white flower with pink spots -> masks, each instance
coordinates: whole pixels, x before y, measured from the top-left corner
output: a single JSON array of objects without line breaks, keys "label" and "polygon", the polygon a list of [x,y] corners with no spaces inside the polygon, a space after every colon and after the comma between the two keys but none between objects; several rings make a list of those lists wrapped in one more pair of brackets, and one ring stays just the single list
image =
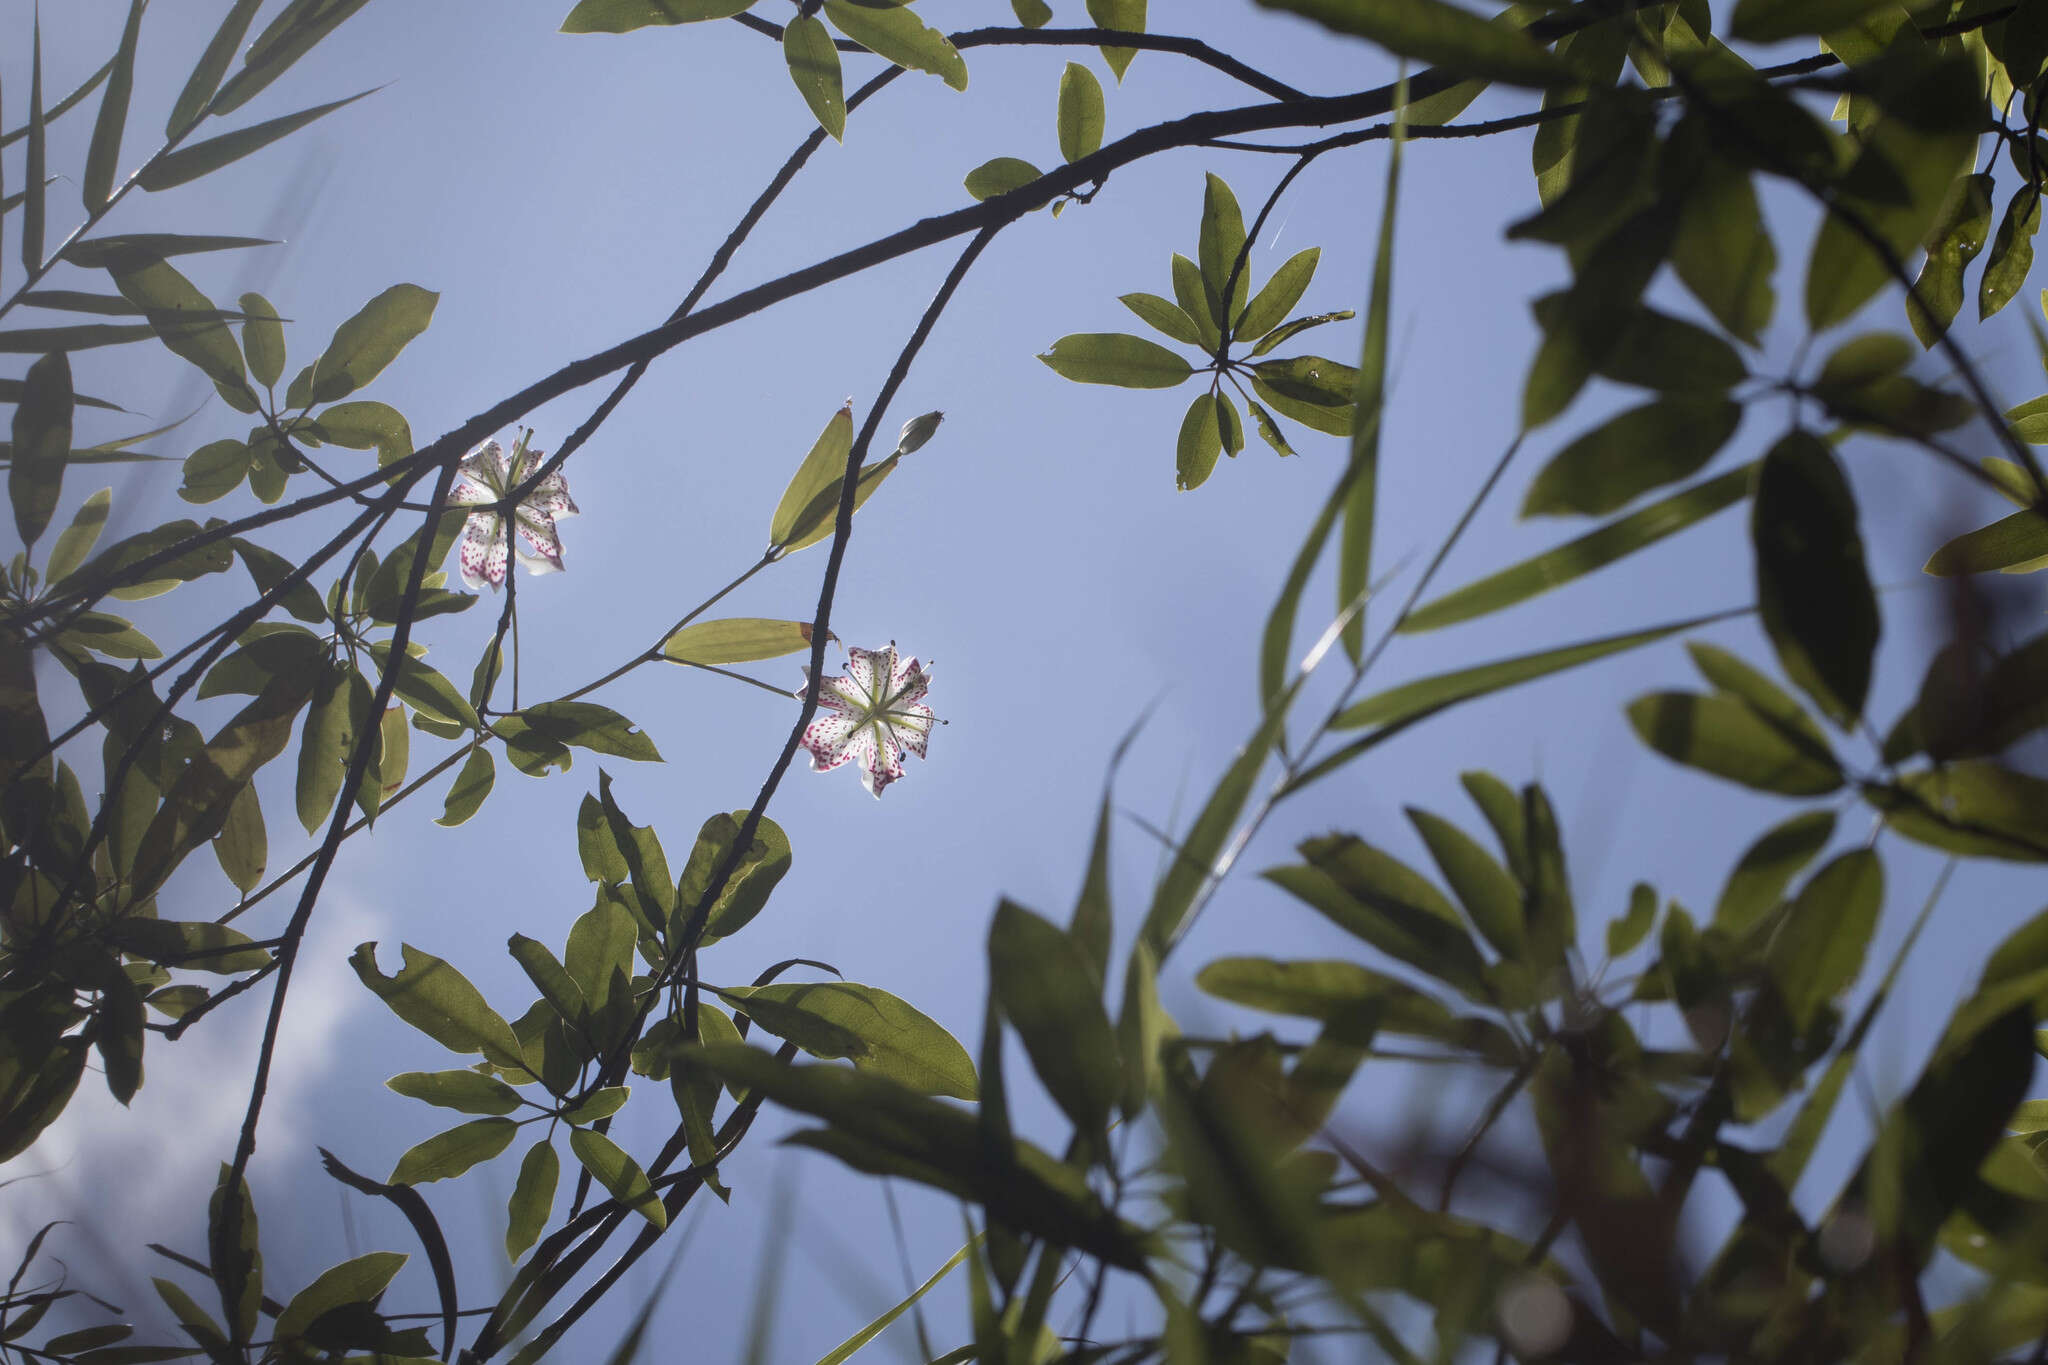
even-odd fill
[{"label": "white flower with pink spots", "polygon": [[547,452],[527,449],[530,431],[520,436],[509,462],[499,442],[490,440],[464,456],[448,498],[448,505],[479,508],[470,514],[459,547],[460,572],[465,583],[473,588],[503,585],[508,567],[508,549],[514,548],[532,573],[557,572],[564,567],[555,522],[578,512],[561,471],[548,474],[513,510],[516,546],[497,505],[540,466]]},{"label": "white flower with pink spots", "polygon": [[857,758],[863,769],[863,785],[878,798],[885,787],[904,775],[904,751],[924,757],[931,726],[939,723],[929,707],[920,703],[928,688],[930,670],[913,657],[899,657],[893,641],[882,650],[849,649],[846,675],[822,679],[817,691],[821,711],[806,730],[801,743],[811,753],[814,771],[828,771]]}]

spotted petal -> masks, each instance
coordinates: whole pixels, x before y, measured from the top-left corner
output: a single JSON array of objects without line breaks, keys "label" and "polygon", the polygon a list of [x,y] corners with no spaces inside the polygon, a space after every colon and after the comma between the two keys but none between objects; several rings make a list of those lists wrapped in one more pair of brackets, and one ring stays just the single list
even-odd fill
[{"label": "spotted petal", "polygon": [[474,513],[468,519],[459,547],[459,566],[462,579],[470,587],[479,588],[486,582],[499,587],[504,581],[507,564],[507,542],[502,519],[493,513]]},{"label": "spotted petal", "polygon": [[845,677],[850,686],[849,693],[857,696],[860,704],[870,707],[883,696],[878,689],[878,679],[889,677],[896,666],[895,649],[893,643],[881,650],[871,651],[855,647],[848,650],[848,665]]},{"label": "spotted petal", "polygon": [[897,740],[908,750],[923,759],[926,755],[926,746],[931,729],[936,722],[936,717],[930,708],[921,704],[912,704],[893,709],[888,715],[888,722]]},{"label": "spotted petal", "polygon": [[856,717],[837,712],[820,715],[807,727],[801,742],[812,755],[813,771],[831,771],[855,756],[854,741],[861,728]]},{"label": "spotted petal", "polygon": [[516,512],[518,539],[517,551],[521,560],[534,573],[556,572],[563,568],[560,542],[551,517],[535,514],[522,502]]}]

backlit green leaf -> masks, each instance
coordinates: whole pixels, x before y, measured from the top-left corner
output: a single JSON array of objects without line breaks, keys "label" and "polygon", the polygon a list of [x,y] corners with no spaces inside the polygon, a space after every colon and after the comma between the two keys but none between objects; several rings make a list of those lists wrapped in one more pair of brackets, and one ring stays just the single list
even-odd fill
[{"label": "backlit green leaf", "polygon": [[[1097,27],[1123,32],[1144,33],[1147,25],[1147,0],[1087,0],[1087,14]],[[1099,49],[1118,81],[1122,80],[1137,51],[1130,47],[1106,46]]]},{"label": "backlit green leaf", "polygon": [[1079,944],[1053,923],[1005,899],[998,905],[988,938],[990,989],[1023,1042],[1040,1079],[1083,1137],[1099,1138],[1124,1085],[1115,1031],[1103,1006],[1099,982]]},{"label": "backlit green leaf", "polygon": [[1705,696],[1675,691],[1642,696],[1627,707],[1630,722],[1645,743],[1676,761],[1759,790],[1792,796],[1823,795],[1839,789],[1844,779],[1839,766],[1829,754],[1795,742],[1739,699],[1723,694]]},{"label": "backlit green leaf", "polygon": [[31,547],[49,524],[61,494],[64,471],[71,443],[74,405],[69,357],[61,352],[40,357],[28,370],[23,397],[12,418],[12,456],[8,472],[8,489],[16,528],[24,548]]},{"label": "backlit green leaf", "polygon": [[579,1161],[613,1197],[639,1213],[656,1228],[664,1228],[667,1222],[666,1212],[659,1197],[654,1193],[642,1167],[608,1138],[589,1129],[577,1128],[570,1134],[570,1146]]},{"label": "backlit green leaf", "polygon": [[313,400],[330,403],[370,383],[431,321],[440,294],[409,284],[399,284],[381,292],[337,328],[325,351],[311,368]]},{"label": "backlit green leaf", "polygon": [[2027,572],[2048,554],[2048,514],[2027,508],[1947,542],[1930,557],[1923,571],[1930,575],[1949,576],[1992,571]]},{"label": "backlit green leaf", "polygon": [[963,183],[970,195],[978,201],[989,199],[1015,190],[1040,178],[1043,173],[1031,163],[1018,158],[1004,156],[990,159],[969,172]]},{"label": "backlit green leaf", "polygon": [[162,191],[202,177],[255,152],[342,107],[375,92],[366,90],[353,96],[314,107],[176,149],[161,156],[137,174],[137,183],[145,190]]},{"label": "backlit green leaf", "polygon": [[940,76],[953,90],[967,89],[968,73],[964,59],[942,32],[925,24],[908,5],[884,8],[868,8],[849,0],[826,0],[823,11],[826,19],[843,34],[899,66]]},{"label": "backlit green leaf", "polygon": [[559,30],[565,33],[624,33],[646,26],[664,26],[732,17],[748,10],[756,0],[578,0]]},{"label": "backlit green leaf", "polygon": [[821,126],[835,139],[843,139],[846,116],[840,61],[830,33],[822,21],[806,13],[791,19],[784,25],[783,36],[784,57],[792,80]]},{"label": "backlit green leaf", "polygon": [[349,960],[359,978],[406,1022],[457,1053],[480,1053],[494,1065],[523,1072],[522,1050],[509,1025],[488,1004],[464,976],[445,961],[403,944],[403,968],[395,976],[385,977],[376,964],[374,941],[359,945]]},{"label": "backlit green leaf", "polygon": [[1103,92],[1098,80],[1085,66],[1071,62],[1066,65],[1060,81],[1056,122],[1059,143],[1064,161],[1073,162],[1092,154],[1101,147],[1106,117]]},{"label": "backlit green leaf", "polygon": [[1130,388],[1170,388],[1188,379],[1194,368],[1181,356],[1153,342],[1129,334],[1085,333],[1062,337],[1039,359],[1065,378],[1079,382],[1113,385]]},{"label": "backlit green leaf", "polygon": [[1791,879],[1825,847],[1835,830],[1836,815],[1824,809],[1800,813],[1767,831],[1743,853],[1718,899],[1713,923],[1734,933],[1744,932],[1778,906]]},{"label": "backlit green leaf", "polygon": [[1176,486],[1184,492],[1200,486],[1211,474],[1222,448],[1222,439],[1217,420],[1217,408],[1211,392],[1196,393],[1184,416],[1176,442]]},{"label": "backlit green leaf", "polygon": [[92,135],[81,190],[87,214],[98,214],[109,201],[128,114],[132,89],[134,61],[145,0],[132,0]]},{"label": "backlit green leaf", "polygon": [[387,1087],[399,1094],[465,1113],[498,1116],[510,1115],[521,1105],[518,1093],[502,1081],[470,1070],[455,1069],[435,1072],[406,1072],[386,1080]]},{"label": "backlit green leaf", "polygon": [[1275,271],[1243,310],[1233,330],[1236,336],[1261,339],[1279,327],[1299,300],[1311,281],[1320,259],[1320,248],[1311,247],[1293,255]]},{"label": "backlit green leaf", "polygon": [[508,1206],[508,1226],[504,1241],[508,1257],[515,1261],[535,1242],[551,1215],[560,1167],[559,1158],[548,1138],[544,1137],[526,1152]]},{"label": "backlit green leaf", "polygon": [[[720,991],[718,995],[771,1033],[788,1038],[819,1057],[849,1057],[857,1068],[894,1080],[922,1093],[972,1100],[977,1090],[973,1063],[963,1047],[935,1021],[894,995],[874,987],[849,982],[827,981],[812,983],[779,983]],[[823,1021],[836,1031],[841,1047],[815,1048],[792,1027],[792,1016],[799,1014]]]},{"label": "backlit green leaf", "polygon": [[1571,513],[1597,515],[1613,512],[1644,492],[1692,475],[1731,438],[1743,414],[1741,405],[1714,395],[1676,395],[1624,411],[1571,442],[1556,454],[1533,481],[1521,509],[1522,516]]},{"label": "backlit green leaf", "polygon": [[388,1184],[413,1185],[459,1176],[478,1163],[492,1158],[504,1151],[517,1131],[517,1123],[507,1118],[494,1117],[473,1120],[421,1142],[404,1153],[395,1166]]},{"label": "backlit green leaf", "polygon": [[736,618],[691,624],[669,636],[661,651],[667,659],[683,664],[720,665],[780,657],[809,648],[814,633],[810,621],[787,621],[758,618]]}]

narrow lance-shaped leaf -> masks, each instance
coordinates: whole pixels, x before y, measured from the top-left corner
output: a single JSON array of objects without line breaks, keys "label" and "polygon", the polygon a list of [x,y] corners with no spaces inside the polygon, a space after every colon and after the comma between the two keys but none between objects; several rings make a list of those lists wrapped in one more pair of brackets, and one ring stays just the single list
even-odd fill
[{"label": "narrow lance-shaped leaf", "polygon": [[187,80],[166,123],[166,135],[177,137],[204,113],[263,0],[235,0]]},{"label": "narrow lance-shaped leaf", "polygon": [[90,142],[82,185],[83,202],[87,214],[96,214],[104,208],[110,197],[129,109],[135,55],[145,0],[132,0]]},{"label": "narrow lance-shaped leaf", "polygon": [[988,937],[990,988],[1024,1044],[1036,1072],[1082,1137],[1098,1139],[1124,1087],[1116,1036],[1101,1000],[1101,985],[1080,945],[1054,924],[1005,899],[998,907]]},{"label": "narrow lance-shaped leaf", "polygon": [[20,247],[24,267],[32,275],[41,268],[45,225],[46,143],[40,38],[40,13],[38,7],[33,18],[31,91],[25,163],[24,199]]},{"label": "narrow lance-shaped leaf", "polygon": [[1742,500],[1748,494],[1754,466],[1745,466],[1689,488],[1558,547],[1496,573],[1417,608],[1399,626],[1404,633],[1425,631],[1462,622],[1509,607],[1601,569],[1683,530]]},{"label": "narrow lance-shaped leaf", "polygon": [[270,85],[308,51],[366,4],[368,0],[324,0],[314,5],[287,5],[258,35],[244,55],[244,68],[221,88],[212,106],[215,114],[231,113]]},{"label": "narrow lance-shaped leaf", "polygon": [[172,151],[160,157],[138,174],[137,183],[147,191],[163,191],[199,178],[250,154],[375,91],[366,90],[355,95],[277,118]]},{"label": "narrow lance-shaped leaf", "polygon": [[1358,610],[1344,631],[1344,648],[1354,664],[1361,658],[1366,613],[1363,598],[1371,581],[1376,512],[1380,436],[1388,349],[1389,320],[1393,285],[1393,247],[1405,124],[1397,111],[1389,162],[1360,362],[1351,396],[1354,413],[1349,454],[1350,486],[1345,503],[1337,569],[1337,607],[1340,612],[1359,602]]}]

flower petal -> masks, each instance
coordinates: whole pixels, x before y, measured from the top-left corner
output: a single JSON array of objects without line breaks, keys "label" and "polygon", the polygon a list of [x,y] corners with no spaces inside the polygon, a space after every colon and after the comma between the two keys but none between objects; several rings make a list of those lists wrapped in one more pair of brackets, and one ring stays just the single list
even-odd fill
[{"label": "flower petal", "polygon": [[487,581],[493,586],[503,585],[507,562],[507,540],[501,518],[491,513],[479,513],[469,516],[460,544],[459,557],[460,572],[465,584],[473,588],[480,587]]},{"label": "flower petal", "polygon": [[870,651],[856,647],[849,648],[847,670],[844,680],[848,685],[844,693],[854,699],[857,704],[865,708],[872,707],[880,695],[877,691],[878,677],[886,677],[888,668],[893,664],[893,645],[887,651]]},{"label": "flower petal", "polygon": [[813,771],[830,771],[856,756],[853,741],[859,730],[856,718],[838,713],[817,716],[806,729],[801,743],[812,755]]},{"label": "flower petal", "polygon": [[887,721],[896,739],[909,751],[921,758],[926,757],[926,746],[931,729],[936,722],[936,717],[929,707],[918,703],[889,711]]},{"label": "flower petal", "polygon": [[559,571],[563,568],[561,546],[551,518],[533,515],[523,503],[517,510],[516,518],[519,543],[518,548],[519,557],[535,572]]}]

